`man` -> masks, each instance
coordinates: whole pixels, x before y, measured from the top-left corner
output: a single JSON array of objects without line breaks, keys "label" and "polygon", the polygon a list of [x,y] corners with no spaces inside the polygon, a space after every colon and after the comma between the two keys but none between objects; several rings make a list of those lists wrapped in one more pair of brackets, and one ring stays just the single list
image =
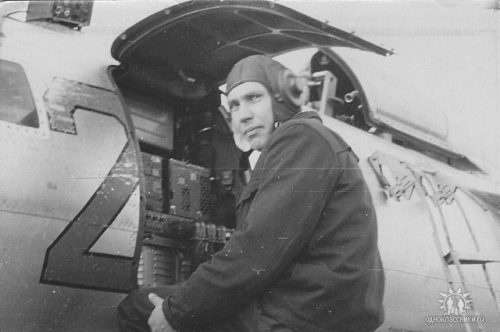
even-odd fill
[{"label": "man", "polygon": [[351,149],[339,136],[323,126],[315,112],[300,112],[300,105],[289,98],[291,89],[283,78],[290,73],[283,65],[267,57],[258,55],[243,59],[234,66],[227,79],[228,100],[236,139],[245,141],[252,149],[262,151],[237,207],[238,221],[237,229],[221,251],[215,254],[210,261],[200,265],[187,281],[180,285],[162,289],[139,290],[131,294],[119,307],[119,320],[122,331],[147,331],[147,319],[153,331],[287,331],[314,332],[337,331],[373,331],[383,322],[382,302],[384,285],[384,277],[377,247],[377,223],[371,197]]}]

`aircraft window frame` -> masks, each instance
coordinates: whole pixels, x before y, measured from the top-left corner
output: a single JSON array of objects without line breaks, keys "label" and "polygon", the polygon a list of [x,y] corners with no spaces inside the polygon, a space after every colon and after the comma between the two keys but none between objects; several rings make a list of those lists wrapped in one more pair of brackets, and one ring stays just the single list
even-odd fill
[{"label": "aircraft window frame", "polygon": [[[0,130],[13,131],[29,136],[35,136],[44,138],[48,138],[48,133],[47,122],[42,110],[38,107],[34,97],[33,90],[24,69],[22,65],[16,62],[3,59],[0,59],[0,73],[3,78],[7,77],[3,75],[7,70],[4,69],[7,68],[19,85],[13,85],[20,93],[16,96],[23,99],[19,108],[25,113],[22,116],[14,120],[5,115],[2,105],[0,103]],[[11,98],[3,98],[2,91],[0,91],[0,100],[14,99],[10,93]]]},{"label": "aircraft window frame", "polygon": [[[345,123],[352,127],[365,132],[369,132],[373,127],[379,128],[370,123],[370,119],[367,115],[368,103],[361,84],[348,64],[344,62],[333,47],[313,47],[290,51],[273,58],[293,71],[297,76],[307,77],[311,84],[306,99],[305,107],[316,111],[322,115]],[[317,74],[326,73],[326,71],[330,72],[329,76],[333,76],[335,82],[327,94],[328,105],[327,109],[322,110],[323,78],[327,75],[320,75],[317,79],[313,79],[313,74]],[[313,73],[312,62],[314,57],[318,55],[319,53],[329,60],[326,64],[319,66],[324,68],[316,68]],[[354,98],[350,101],[345,100],[348,95]],[[314,82],[319,85],[314,88]],[[305,59],[300,62],[296,59]],[[312,98],[314,94],[316,98]],[[330,66],[334,68],[327,68]]]}]

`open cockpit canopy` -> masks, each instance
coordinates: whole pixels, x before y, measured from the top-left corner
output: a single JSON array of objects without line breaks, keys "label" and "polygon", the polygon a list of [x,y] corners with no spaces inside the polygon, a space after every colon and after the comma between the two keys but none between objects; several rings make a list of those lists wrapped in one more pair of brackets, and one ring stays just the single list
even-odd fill
[{"label": "open cockpit canopy", "polygon": [[165,96],[166,91],[178,97],[202,97],[212,85],[217,86],[223,83],[231,67],[239,60],[252,54],[265,54],[273,57],[294,50],[303,48],[340,46],[370,51],[383,55],[390,54],[388,50],[373,44],[354,35],[330,26],[291,9],[272,2],[262,1],[196,1],[179,4],[161,11],[141,21],[127,30],[114,41],[111,51],[113,57],[121,63],[126,72],[122,82],[157,96]]}]

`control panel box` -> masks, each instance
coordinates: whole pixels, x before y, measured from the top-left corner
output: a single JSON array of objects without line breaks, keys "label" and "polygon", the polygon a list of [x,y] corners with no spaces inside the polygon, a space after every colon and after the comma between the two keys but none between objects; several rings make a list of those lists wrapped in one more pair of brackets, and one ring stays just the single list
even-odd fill
[{"label": "control panel box", "polygon": [[195,222],[191,219],[185,218],[179,216],[151,211],[146,211],[144,231],[148,236],[152,234],[168,238],[190,240],[195,236],[196,228]]},{"label": "control panel box", "polygon": [[170,213],[187,218],[209,220],[211,207],[210,201],[211,197],[211,192],[210,173],[209,169],[172,159],[170,159],[168,167],[169,171]]},{"label": "control panel box", "polygon": [[138,273],[137,282],[140,287],[158,287],[175,284],[187,280],[192,271],[192,257],[191,252],[162,246],[145,244],[142,248],[138,269]]},{"label": "control panel box", "polygon": [[168,199],[168,181],[165,180],[165,170],[164,166],[166,161],[162,157],[142,152],[142,158],[143,172],[145,181],[146,209],[159,212],[163,212],[168,209],[169,204]]},{"label": "control panel box", "polygon": [[151,210],[159,212],[164,212],[169,202],[164,201],[168,198],[168,191],[165,190],[162,185],[163,180],[160,178],[145,175],[146,207],[147,210]]},{"label": "control panel box", "polygon": [[143,173],[148,176],[160,177],[163,178],[164,176],[164,158],[163,158],[159,156],[143,152],[140,154],[142,155],[143,169]]},{"label": "control panel box", "polygon": [[88,26],[90,23],[93,7],[93,0],[74,0],[70,1],[28,1],[27,17],[27,21],[41,19],[50,19],[76,26]]}]

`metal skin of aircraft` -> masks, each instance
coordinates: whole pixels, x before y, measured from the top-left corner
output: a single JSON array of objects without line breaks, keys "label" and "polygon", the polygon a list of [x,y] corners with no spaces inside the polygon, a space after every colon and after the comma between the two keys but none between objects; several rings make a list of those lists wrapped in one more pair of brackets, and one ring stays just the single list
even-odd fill
[{"label": "metal skin of aircraft", "polygon": [[[405,332],[428,331],[497,331],[500,323],[500,193],[487,174],[447,143],[447,126],[436,103],[426,104],[423,96],[405,92],[406,73],[393,70],[399,55],[274,2],[258,1],[208,1],[184,3],[163,9],[128,28],[103,50],[98,37],[86,33],[90,2],[51,1],[30,5],[24,19],[0,1],[0,253],[0,331],[116,331],[115,308],[126,294],[137,287],[168,284],[185,280],[193,269],[224,244],[234,225],[234,202],[245,183],[246,168],[241,165],[241,152],[234,144],[219,88],[234,62],[253,53],[277,56],[301,49],[321,50],[316,69],[310,66],[310,106],[320,112],[325,125],[340,134],[354,150],[373,197],[378,217],[379,245],[386,276],[385,322],[377,331]],[[431,119],[418,116],[420,106],[436,108]],[[391,98],[383,97],[392,90]]]}]

